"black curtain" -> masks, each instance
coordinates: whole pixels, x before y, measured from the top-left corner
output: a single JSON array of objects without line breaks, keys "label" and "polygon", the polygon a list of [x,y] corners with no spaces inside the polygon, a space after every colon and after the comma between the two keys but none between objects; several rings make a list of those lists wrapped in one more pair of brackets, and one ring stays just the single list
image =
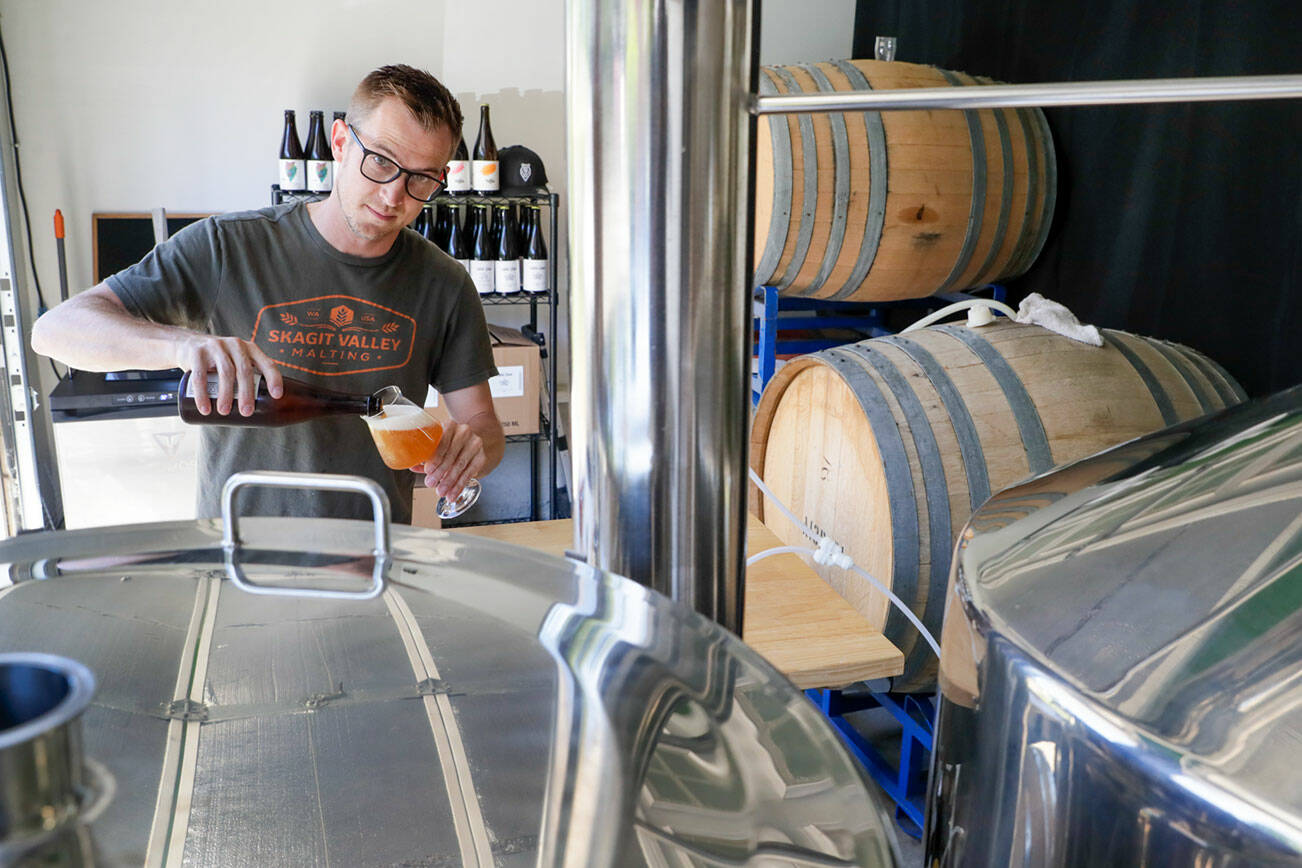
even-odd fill
[{"label": "black curtain", "polygon": [[[1302,382],[1302,141],[1302,99],[1045,109],[1058,158],[1059,188],[1055,215],[1045,247],[1027,274],[1008,285],[1014,303],[1032,290],[1068,305],[1082,321],[1182,342],[1223,363],[1251,395],[1262,395]],[[876,35],[898,39],[897,58],[1017,83],[1302,73],[1302,2],[1289,0],[1088,0],[1067,3],[1027,0],[858,0],[853,57],[871,59]]]}]

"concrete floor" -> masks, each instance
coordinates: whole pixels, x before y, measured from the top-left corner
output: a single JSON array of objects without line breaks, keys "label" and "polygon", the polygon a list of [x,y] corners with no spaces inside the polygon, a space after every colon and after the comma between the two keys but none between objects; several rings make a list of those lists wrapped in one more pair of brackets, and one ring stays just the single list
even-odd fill
[{"label": "concrete floor", "polygon": [[[847,719],[859,734],[867,740],[892,764],[897,763],[901,727],[888,713],[880,708],[847,715]],[[912,837],[896,821],[894,828],[900,852],[900,868],[921,868],[924,864],[924,854],[920,839]],[[878,792],[884,805],[893,804],[885,792],[878,788]],[[876,685],[875,689],[886,689],[886,682]]]}]

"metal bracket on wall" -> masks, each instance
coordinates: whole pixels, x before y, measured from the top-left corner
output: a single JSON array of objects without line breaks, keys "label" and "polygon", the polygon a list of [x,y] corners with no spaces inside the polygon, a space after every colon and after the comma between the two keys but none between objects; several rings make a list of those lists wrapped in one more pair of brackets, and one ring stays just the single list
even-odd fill
[{"label": "metal bracket on wall", "polygon": [[877,36],[875,40],[874,53],[875,60],[891,62],[895,60],[897,42],[896,37],[890,36]]}]

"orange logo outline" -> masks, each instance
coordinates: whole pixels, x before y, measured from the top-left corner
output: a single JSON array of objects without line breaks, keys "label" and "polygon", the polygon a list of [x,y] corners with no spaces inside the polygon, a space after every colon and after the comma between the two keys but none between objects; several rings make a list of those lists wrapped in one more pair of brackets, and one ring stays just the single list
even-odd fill
[{"label": "orange logo outline", "polygon": [[279,360],[273,360],[277,365],[323,376],[342,376],[401,368],[410,362],[415,343],[417,323],[414,318],[404,313],[365,299],[339,294],[330,294],[321,296],[267,305],[260,309],[251,330],[250,341],[256,343],[256,337],[263,314],[279,308],[335,299],[339,299],[385,311],[410,322],[412,329],[412,336],[406,355],[401,362],[370,368],[331,372],[302,366]]}]

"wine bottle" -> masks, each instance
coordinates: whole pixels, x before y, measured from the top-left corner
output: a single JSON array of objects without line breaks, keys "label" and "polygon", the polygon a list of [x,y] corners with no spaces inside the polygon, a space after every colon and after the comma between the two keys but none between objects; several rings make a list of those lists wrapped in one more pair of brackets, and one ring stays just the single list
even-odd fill
[{"label": "wine bottle", "polygon": [[307,154],[307,190],[314,192],[330,192],[332,188],[334,166],[333,157],[329,141],[325,131],[322,110],[313,110],[310,114]]},{"label": "wine bottle", "polygon": [[279,185],[281,190],[288,191],[304,190],[306,186],[306,162],[304,152],[297,131],[295,114],[294,110],[285,110],[285,118],[279,160]]},{"label": "wine bottle", "polygon": [[281,399],[271,397],[261,376],[257,376],[257,387],[253,413],[247,417],[240,414],[234,402],[230,413],[225,415],[218,413],[215,406],[219,382],[216,372],[208,372],[206,380],[206,391],[213,404],[212,412],[205,416],[198,411],[194,398],[192,371],[186,371],[179,382],[177,394],[178,411],[181,419],[188,424],[245,427],[272,427],[293,424],[327,416],[346,415],[368,416],[378,412],[381,406],[379,392],[370,395],[347,393],[316,386],[288,377],[282,377],[283,390]]},{"label": "wine bottle", "polygon": [[469,227],[463,227],[460,217],[461,206],[449,205],[447,209],[449,213],[447,233],[447,253],[469,272],[471,255]]},{"label": "wine bottle", "polygon": [[469,270],[477,290],[481,296],[494,294],[495,276],[494,262],[495,252],[491,244],[491,228],[488,222],[489,210],[488,205],[476,204],[473,208],[473,225],[471,235],[471,253]]},{"label": "wine bottle", "polygon": [[471,190],[471,173],[472,169],[469,155],[463,136],[460,140],[452,160],[447,164],[446,183],[446,192],[452,196],[458,196],[467,195]]},{"label": "wine bottle", "polygon": [[425,216],[424,223],[422,227],[422,235],[428,240],[442,248],[442,244],[439,241],[439,230],[437,226],[437,221],[438,209],[433,205],[427,205],[421,210]]},{"label": "wine bottle", "polygon": [[512,207],[507,202],[496,206],[498,228],[496,253],[494,262],[495,276],[495,292],[500,295],[518,292],[521,287],[520,256],[515,221],[512,215]]},{"label": "wine bottle", "polygon": [[414,219],[408,224],[411,229],[423,237],[426,231],[427,215],[426,209],[422,208]]},{"label": "wine bottle", "polygon": [[449,214],[450,210],[449,206],[440,202],[433,206],[433,217],[431,223],[429,239],[447,253],[449,249],[447,240],[448,234]]},{"label": "wine bottle", "polygon": [[485,204],[485,221],[489,228],[488,236],[487,236],[491,259],[496,260],[496,254],[500,241],[500,230],[503,222],[498,218],[498,211],[490,204]]},{"label": "wine bottle", "polygon": [[524,246],[522,252],[522,286],[526,293],[539,294],[547,292],[549,273],[547,248],[544,242],[539,207],[531,205],[526,208],[526,225]]},{"label": "wine bottle", "polygon": [[475,192],[484,195],[496,193],[500,188],[498,153],[492,134],[489,113],[489,106],[482,104],[479,132],[475,143],[472,160],[472,187]]}]

